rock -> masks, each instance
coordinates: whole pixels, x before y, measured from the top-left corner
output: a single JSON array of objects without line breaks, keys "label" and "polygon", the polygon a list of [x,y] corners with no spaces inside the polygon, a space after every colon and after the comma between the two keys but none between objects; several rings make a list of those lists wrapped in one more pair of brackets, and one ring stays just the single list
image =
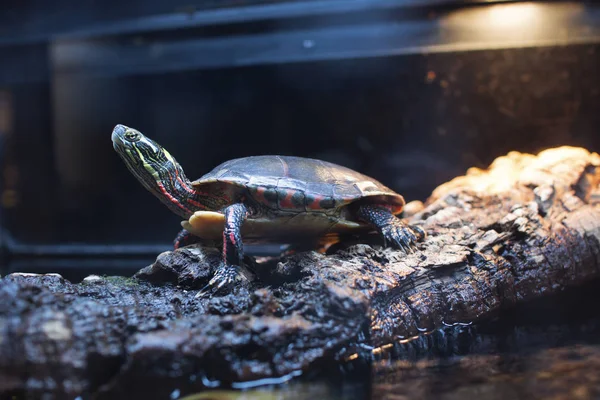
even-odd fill
[{"label": "rock", "polygon": [[176,387],[181,395],[209,388],[268,378],[285,380],[306,373],[333,369],[336,364],[364,359],[384,347],[448,325],[477,322],[510,307],[597,279],[600,275],[600,156],[579,148],[562,147],[533,155],[512,153],[495,161],[488,170],[470,169],[467,174],[438,187],[423,205],[413,207],[409,219],[427,231],[428,239],[418,244],[418,251],[408,255],[381,247],[376,240],[343,243],[326,255],[310,251],[291,255],[272,265],[254,265],[256,279],[213,298],[194,298],[197,290],[205,285],[220,262],[218,250],[196,245],[160,254],[154,264],[139,271],[134,278],[91,277],[75,285],[56,275],[12,274],[0,280],[0,394],[28,394],[35,399],[48,392],[60,397],[127,398],[132,392],[168,398]]}]

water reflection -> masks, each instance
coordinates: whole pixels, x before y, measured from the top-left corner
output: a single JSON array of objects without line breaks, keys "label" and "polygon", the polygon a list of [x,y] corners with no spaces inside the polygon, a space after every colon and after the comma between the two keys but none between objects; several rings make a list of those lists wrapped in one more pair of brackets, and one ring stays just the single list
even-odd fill
[{"label": "water reflection", "polygon": [[530,354],[493,354],[471,355],[448,360],[424,360],[414,363],[399,361],[393,363],[385,368],[375,381],[372,398],[401,399],[463,399],[467,398],[490,399],[534,399],[538,398],[567,399],[587,399],[600,397],[600,345],[573,345],[567,347],[547,349]]},{"label": "water reflection", "polygon": [[369,368],[360,368],[342,377],[334,378],[335,371],[325,371],[309,379],[243,391],[229,390],[217,390],[179,397],[188,400],[213,399],[217,400],[268,399],[352,399],[444,399],[449,400],[474,398],[487,400],[506,399],[589,399],[600,398],[600,312],[596,306],[600,300],[600,281],[577,288],[558,296],[547,297],[507,311],[487,321],[469,326],[449,326],[414,340],[394,343],[375,353]]},{"label": "water reflection", "polygon": [[266,388],[243,391],[221,390],[209,391],[190,395],[180,398],[180,400],[304,400],[323,399],[340,400],[344,399],[355,400],[369,398],[366,387],[359,384],[348,384],[341,387],[337,388],[330,384],[322,383],[296,383],[290,385],[277,388]]},{"label": "water reflection", "polygon": [[479,354],[443,359],[429,359],[413,362],[395,361],[378,370],[374,376],[372,387],[364,383],[346,384],[336,389],[331,384],[319,383],[297,383],[277,388],[266,388],[243,391],[224,390],[199,393],[179,398],[186,400],[273,400],[352,399],[387,399],[391,400],[418,399],[440,399],[447,400],[475,398],[485,400],[508,399],[592,399],[600,397],[600,345],[572,345],[564,347],[545,349],[534,353],[506,354]]},{"label": "water reflection", "polygon": [[388,356],[381,356],[373,365],[372,399],[462,399],[471,397],[481,399],[588,399],[600,397],[600,313],[596,306],[600,300],[600,283],[596,283],[574,289],[561,295],[542,298],[523,306],[507,311],[493,319],[470,327],[461,327],[435,332],[429,335],[429,339],[395,346]]}]

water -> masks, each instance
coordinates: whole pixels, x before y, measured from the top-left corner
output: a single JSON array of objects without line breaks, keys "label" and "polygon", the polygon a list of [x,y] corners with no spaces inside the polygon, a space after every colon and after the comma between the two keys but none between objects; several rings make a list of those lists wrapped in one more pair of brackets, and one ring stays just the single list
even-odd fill
[{"label": "water", "polygon": [[600,310],[596,307],[600,300],[600,281],[558,295],[546,298],[504,312],[493,319],[469,326],[447,327],[412,341],[394,344],[377,353],[367,368],[362,367],[355,371],[351,365],[344,367],[346,378],[337,371],[307,379],[293,380],[285,385],[271,385],[243,390],[216,390],[179,397],[188,400],[213,399],[284,399],[288,400],[307,399],[385,399],[393,400],[416,399],[444,399],[449,400],[474,398],[486,400],[507,399],[600,399]]},{"label": "water", "polygon": [[433,334],[441,345],[432,345],[432,352],[424,356],[406,356],[411,353],[405,348],[395,351],[395,357],[382,358],[373,363],[371,399],[462,399],[470,397],[480,399],[587,399],[600,398],[600,313],[597,307],[600,296],[598,289],[600,284],[596,282],[559,295],[537,300],[529,304],[505,312],[494,319],[473,326],[449,330],[455,337],[447,338],[440,332]]}]

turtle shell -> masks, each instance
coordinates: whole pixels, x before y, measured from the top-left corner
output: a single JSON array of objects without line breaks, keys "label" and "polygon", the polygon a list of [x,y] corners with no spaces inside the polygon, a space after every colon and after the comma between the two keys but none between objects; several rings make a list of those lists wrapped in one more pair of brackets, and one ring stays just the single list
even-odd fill
[{"label": "turtle shell", "polygon": [[195,212],[187,221],[182,221],[182,227],[197,236],[206,239],[218,239],[222,237],[225,217],[219,210],[244,196],[246,202],[255,202],[271,212],[254,214],[243,223],[242,234],[246,243],[282,242],[320,238],[321,243],[334,243],[339,235],[373,229],[369,225],[357,220],[347,206],[356,201],[383,204],[387,206],[396,214],[401,212],[405,203],[403,197],[372,178],[342,166],[319,160],[287,156],[271,156],[265,155],[230,160],[220,165],[193,183],[195,189],[214,201],[214,210],[203,210]]},{"label": "turtle shell", "polygon": [[348,168],[332,163],[314,159],[288,156],[266,155],[234,159],[225,162],[192,183],[198,190],[207,189],[217,183],[234,186],[245,191],[255,201],[266,206],[275,211],[300,212],[323,212],[334,215],[341,208],[353,202],[360,200],[385,204],[396,214],[401,212],[405,203],[404,198],[378,181]]}]

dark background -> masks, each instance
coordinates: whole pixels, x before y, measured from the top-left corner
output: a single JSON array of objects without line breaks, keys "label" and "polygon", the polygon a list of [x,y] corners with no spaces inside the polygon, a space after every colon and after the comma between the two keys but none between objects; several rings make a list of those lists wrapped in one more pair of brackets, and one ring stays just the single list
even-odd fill
[{"label": "dark background", "polygon": [[[180,221],[134,179],[112,148],[110,133],[117,122],[135,127],[165,146],[179,161],[192,180],[229,158],[261,154],[282,154],[320,158],[346,165],[379,179],[411,200],[425,200],[433,188],[473,166],[486,167],[494,158],[512,150],[535,152],[551,146],[572,145],[600,151],[600,98],[600,8],[588,3],[537,2],[533,3],[477,4],[437,1],[271,1],[267,2],[62,1],[4,1],[0,7],[0,246],[4,265],[13,262],[9,270],[24,269],[13,260],[37,256],[153,256],[169,247]],[[28,269],[44,269],[29,261]],[[50,270],[66,264],[57,260]]]}]

